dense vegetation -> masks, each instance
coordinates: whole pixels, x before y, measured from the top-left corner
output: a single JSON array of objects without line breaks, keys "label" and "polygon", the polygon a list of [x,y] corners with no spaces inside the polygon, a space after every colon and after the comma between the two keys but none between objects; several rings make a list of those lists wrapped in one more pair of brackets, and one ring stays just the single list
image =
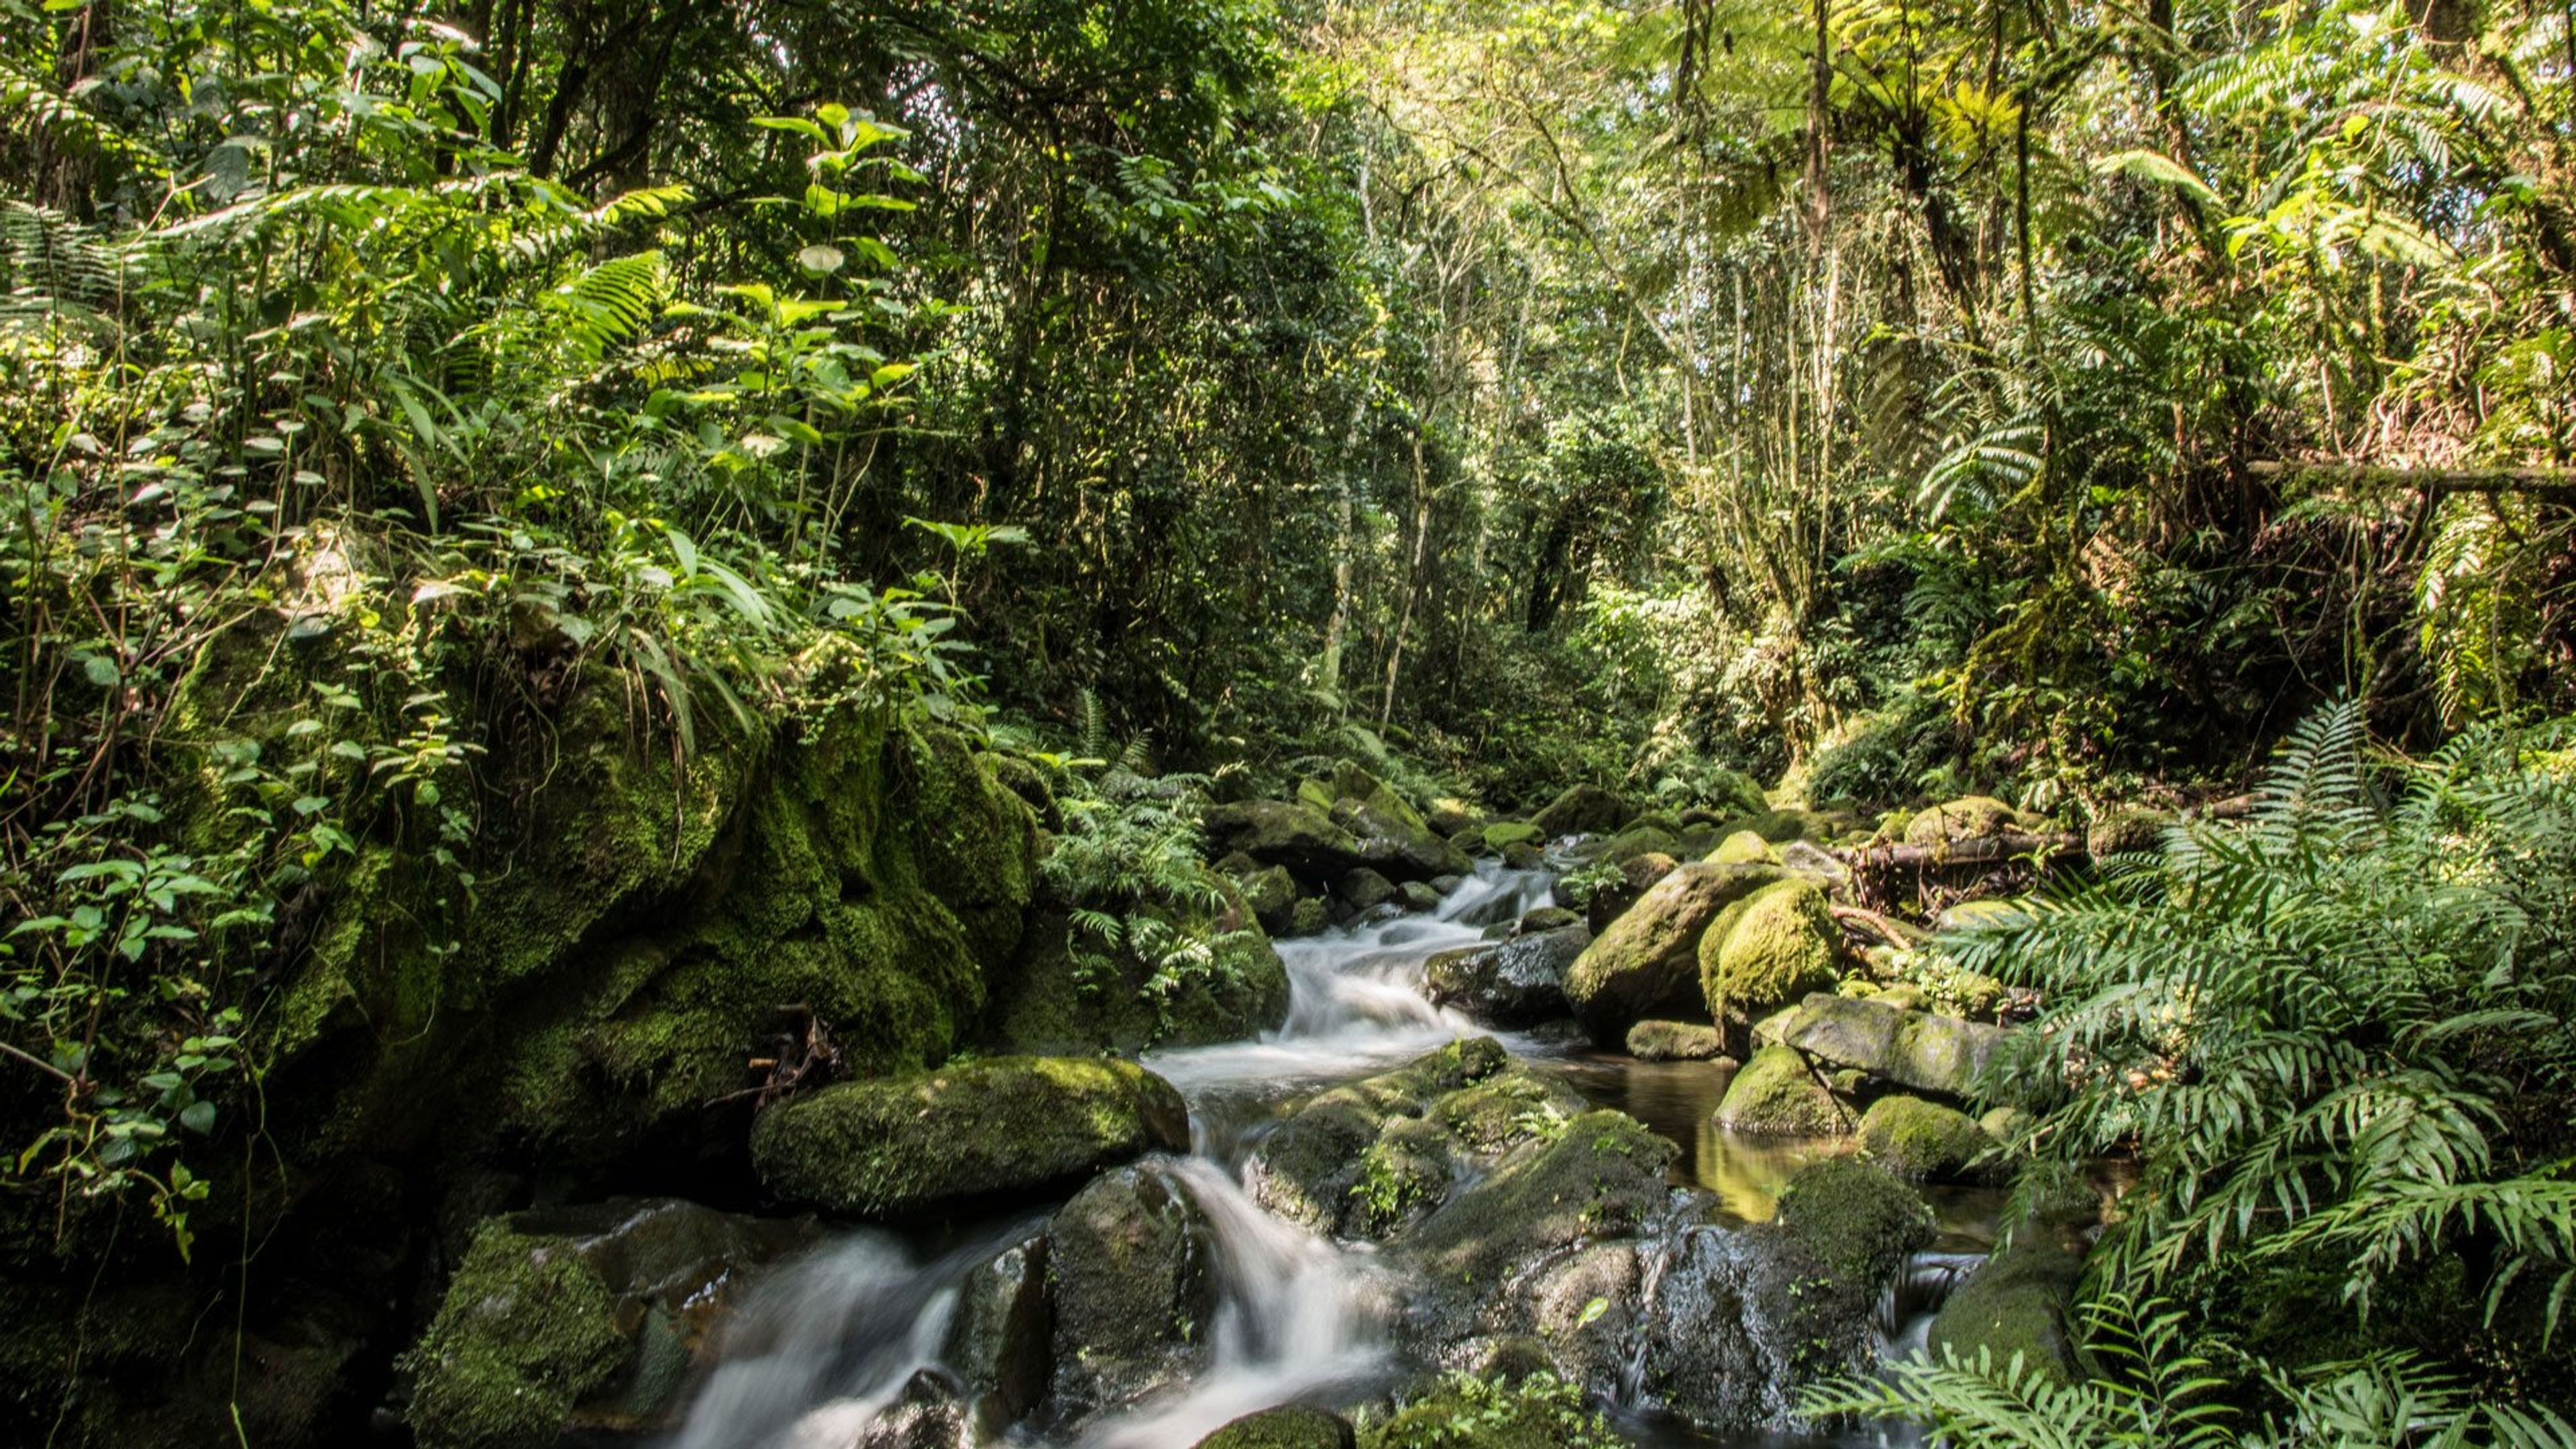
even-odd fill
[{"label": "dense vegetation", "polygon": [[2576,640],[2576,18],[2530,0],[2011,6],[1944,0],[1367,5],[1260,0],[496,3],[394,10],[330,0],[0,0],[0,1126],[0,1260],[64,1276],[111,1253],[193,1256],[219,1180],[246,1272],[254,1202],[293,1200],[269,1072],[312,1025],[281,988],[400,852],[404,950],[450,959],[492,918],[555,762],[595,736],[656,760],[675,862],[692,789],[719,789],[742,742],[839,718],[963,732],[1007,761],[1061,843],[1043,867],[1094,976],[1135,955],[1155,999],[1227,970],[1196,809],[1352,757],[1418,796],[1531,811],[1572,782],[1694,801],[1728,768],[1778,782],[1776,802],[1876,813],[1984,791],[2067,827],[2236,792],[2289,739],[2249,826],[2204,825],[1941,950],[2052,1001],[2045,1052],[2021,1064],[2033,1175],[2134,1148],[2146,1174],[2093,1282],[2128,1343],[2177,1337],[2150,1299],[2187,1303],[2246,1423],[2325,1413],[2301,1372],[2405,1351],[2463,1403],[2563,1391],[2576,1228],[2569,741]]}]

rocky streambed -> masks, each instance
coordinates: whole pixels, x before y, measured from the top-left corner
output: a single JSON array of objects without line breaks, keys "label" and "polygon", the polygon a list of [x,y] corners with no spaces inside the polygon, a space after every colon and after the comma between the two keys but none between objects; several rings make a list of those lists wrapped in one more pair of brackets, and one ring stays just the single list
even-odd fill
[{"label": "rocky streambed", "polygon": [[[985,1443],[1110,1446],[1347,1443],[1475,1377],[1492,1383],[1543,1373],[1577,1388],[1641,1443],[1845,1442],[1796,1420],[1795,1389],[1929,1339],[2062,1352],[2057,1308],[2081,1246],[2050,1225],[1980,1272],[2001,1203],[1987,1178],[1990,1132],[1953,1106],[2001,1037],[1996,1027],[1832,991],[1847,966],[1818,882],[1766,859],[1670,866],[1596,935],[1552,899],[1563,859],[1484,863],[1418,898],[1296,900],[1346,922],[1277,943],[1291,991],[1285,1024],[1250,1040],[1149,1054],[1143,1061],[1000,1057],[803,1093],[765,1111],[751,1144],[765,1189],[794,1219],[740,1217],[664,1201],[495,1219],[483,1228],[418,1351],[408,1417],[426,1444],[652,1440],[701,1449],[895,1449]],[[1289,837],[1302,881],[1319,873],[1314,840]]]}]

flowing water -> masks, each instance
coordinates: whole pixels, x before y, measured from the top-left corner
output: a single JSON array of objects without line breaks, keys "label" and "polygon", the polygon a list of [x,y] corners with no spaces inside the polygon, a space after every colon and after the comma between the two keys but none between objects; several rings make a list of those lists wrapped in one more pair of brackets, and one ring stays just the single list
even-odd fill
[{"label": "flowing water", "polygon": [[[1369,1246],[1330,1241],[1262,1211],[1242,1186],[1243,1161],[1284,1105],[1333,1085],[1390,1069],[1482,1027],[1422,996],[1423,963],[1440,951],[1481,943],[1485,929],[1551,903],[1550,873],[1500,870],[1489,863],[1425,915],[1384,915],[1316,937],[1277,943],[1292,985],[1291,1016],[1280,1030],[1258,1040],[1152,1054],[1146,1064],[1180,1089],[1191,1105],[1193,1154],[1169,1165],[1211,1223],[1221,1289],[1206,1369],[1143,1408],[1091,1421],[1060,1441],[1011,1435],[1010,1443],[1060,1442],[1074,1449],[1183,1449],[1231,1419],[1274,1404],[1361,1398],[1402,1378],[1390,1336],[1406,1287]],[[876,1230],[857,1231],[772,1273],[743,1306],[670,1449],[844,1449],[868,1423],[893,1410],[916,1374],[935,1365],[965,1273],[1039,1227],[1035,1216],[961,1232],[930,1247]],[[1683,1147],[1678,1175],[1715,1193],[1724,1212],[1747,1222],[1766,1219],[1787,1176],[1832,1145],[1743,1142],[1710,1125],[1726,1076],[1708,1063],[1645,1063],[1586,1055],[1556,1040],[1503,1034],[1505,1048],[1559,1074],[1597,1104],[1625,1110]],[[1881,1305],[1881,1331],[1892,1352],[1917,1344],[1930,1308],[1975,1255],[1954,1250],[1991,1237],[1992,1195],[1941,1199],[1945,1252],[1924,1253]],[[1811,1442],[1766,1435],[1714,1441],[1638,1424],[1646,1436],[1678,1443],[1761,1445]]]}]

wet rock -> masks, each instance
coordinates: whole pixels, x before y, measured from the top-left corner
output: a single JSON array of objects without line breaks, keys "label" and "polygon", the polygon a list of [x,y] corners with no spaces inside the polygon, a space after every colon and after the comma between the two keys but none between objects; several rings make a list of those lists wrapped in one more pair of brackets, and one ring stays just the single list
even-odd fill
[{"label": "wet rock", "polygon": [[1695,863],[1674,870],[1599,933],[1570,970],[1565,991],[1575,1014],[1601,1045],[1622,1043],[1628,1027],[1641,1019],[1694,1016],[1705,1005],[1699,979],[1698,952],[1701,935],[1726,907],[1781,878],[1777,871],[1761,866],[1724,867]]},{"label": "wet rock", "polygon": [[846,1082],[769,1107],[756,1121],[752,1136],[753,1160],[767,1191],[782,1201],[858,1217],[893,1219],[959,1206],[997,1194],[1033,1192],[1075,1181],[1154,1149],[1180,1151],[1188,1148],[1187,1106],[1168,1083],[1132,1063],[1101,1059],[1010,1057],[960,1064],[908,1078]]},{"label": "wet rock", "polygon": [[[955,1449],[969,1441],[970,1414],[958,1386],[937,1368],[924,1368],[910,1377],[892,1405],[872,1417],[845,1441],[848,1449]],[[799,1444],[810,1444],[820,1437],[808,1429],[798,1437]]]},{"label": "wet rock", "polygon": [[1522,1375],[1454,1374],[1416,1388],[1384,1423],[1373,1428],[1362,1441],[1366,1449],[1610,1449],[1630,1442],[1589,1404],[1582,1388],[1545,1371]]},{"label": "wet rock", "polygon": [[1546,835],[1536,824],[1506,821],[1487,824],[1481,828],[1480,834],[1485,850],[1500,853],[1515,845],[1536,846],[1544,843]]},{"label": "wet rock", "polygon": [[1406,910],[1418,913],[1436,910],[1440,903],[1443,893],[1435,885],[1417,881],[1404,882],[1397,892],[1398,899]]},{"label": "wet rock", "polygon": [[1359,839],[1369,863],[1404,879],[1427,879],[1446,874],[1463,874],[1472,867],[1468,856],[1448,841],[1390,787],[1352,766],[1336,772],[1336,789],[1345,796],[1333,806],[1332,819]]},{"label": "wet rock", "polygon": [[1342,900],[1356,911],[1365,911],[1386,901],[1395,894],[1395,889],[1385,876],[1373,869],[1363,867],[1345,873],[1339,883],[1338,891]]},{"label": "wet rock", "polygon": [[1929,847],[1953,840],[1991,837],[2018,831],[2021,824],[2015,811],[2003,802],[1988,796],[1969,796],[1924,809],[1906,823],[1903,837],[1906,844]]},{"label": "wet rock", "polygon": [[1288,925],[1280,934],[1285,938],[1317,936],[1330,928],[1331,922],[1330,909],[1321,898],[1304,898],[1296,902],[1291,911]]},{"label": "wet rock", "polygon": [[1762,1047],[1738,1070],[1714,1115],[1718,1127],[1754,1135],[1821,1136],[1848,1134],[1855,1126],[1851,1114],[1817,1076],[1806,1059],[1790,1047],[1776,1045]]},{"label": "wet rock", "polygon": [[1858,1130],[1863,1150],[1876,1165],[1909,1180],[1952,1181],[1986,1180],[1993,1174],[1978,1162],[1997,1144],[1973,1119],[1954,1109],[1902,1094],[1879,1098],[1863,1115]]},{"label": "wet rock", "polygon": [[1937,1362],[1946,1352],[1971,1365],[1983,1358],[1998,1367],[2018,1358],[2060,1384],[2078,1380],[2078,1352],[2070,1330],[2077,1287],[2085,1266],[2082,1227],[2094,1214],[2087,1201],[2063,1200],[2045,1205],[2014,1229],[2007,1241],[1946,1301],[1931,1323],[1925,1346]]},{"label": "wet rock", "polygon": [[1723,1058],[1724,1041],[1717,1028],[1706,1024],[1671,1021],[1650,1020],[1639,1022],[1629,1030],[1625,1045],[1629,1054],[1645,1061],[1709,1061]]},{"label": "wet rock", "polygon": [[[994,1051],[1025,1055],[1090,1055],[1106,1048],[1129,1053],[1155,1046],[1187,1046],[1242,1039],[1279,1026],[1286,1018],[1290,999],[1286,969],[1266,934],[1247,918],[1233,931],[1211,921],[1178,922],[1179,928],[1209,941],[1212,969],[1196,973],[1167,990],[1145,991],[1156,969],[1129,950],[1100,955],[1096,942],[1082,942],[1085,957],[1077,961],[1072,926],[1062,911],[1044,913],[1028,930],[1029,947],[1015,969],[994,978],[984,1044]],[[1104,958],[1112,978],[1100,978]]]},{"label": "wet rock", "polygon": [[1831,1065],[1853,1067],[1916,1092],[1966,1100],[2008,1035],[1999,1027],[1820,993],[1809,995],[1781,1031],[1782,1041],[1810,1057]]},{"label": "wet rock", "polygon": [[[1643,858],[1655,858],[1671,862],[1686,851],[1675,833],[1656,826],[1640,824],[1615,835],[1595,839],[1575,848],[1572,853],[1579,859],[1588,862],[1610,861],[1623,864]],[[1669,871],[1670,863],[1662,868]]]},{"label": "wet rock", "polygon": [[1826,850],[1802,840],[1789,842],[1777,848],[1779,861],[1791,874],[1813,881],[1830,896],[1841,898],[1848,897],[1853,881],[1851,869]]},{"label": "wet rock", "polygon": [[812,1223],[729,1215],[679,1200],[657,1199],[520,1213],[484,1221],[411,1359],[417,1375],[409,1422],[423,1446],[550,1446],[569,1428],[652,1429],[676,1406],[709,1328],[744,1271],[810,1241]]},{"label": "wet rock", "polygon": [[1568,972],[1592,940],[1590,930],[1577,923],[1532,935],[1520,935],[1493,946],[1464,948],[1434,955],[1425,967],[1425,994],[1436,1005],[1453,1006],[1486,1025],[1512,1030],[1563,1016],[1570,1010],[1564,990]]},{"label": "wet rock", "polygon": [[1368,863],[1359,838],[1311,804],[1256,800],[1212,805],[1203,813],[1202,822],[1208,840],[1221,852],[1239,852],[1265,864],[1280,865],[1305,876],[1330,877]]},{"label": "wet rock", "polygon": [[1474,1167],[1581,1111],[1581,1099],[1569,1088],[1514,1062],[1490,1038],[1473,1038],[1446,1046],[1402,1068],[1325,1092],[1302,1106],[1263,1141],[1250,1173],[1253,1194],[1265,1209],[1316,1231],[1356,1238],[1384,1238],[1444,1202],[1461,1167]]},{"label": "wet rock", "polygon": [[1051,1365],[1052,1314],[1047,1285],[1048,1239],[1040,1233],[1011,1246],[969,1272],[963,1283],[941,1359],[961,1377],[965,1392],[975,1400],[978,1420],[995,1425],[1013,1423],[1030,1412],[1045,1397]]},{"label": "wet rock", "polygon": [[1832,986],[1841,954],[1840,932],[1823,892],[1808,880],[1791,878],[1768,883],[1727,907],[1703,933],[1696,952],[1704,1002],[1713,1020],[1740,1028],[1809,992]]},{"label": "wet rock", "polygon": [[1055,1313],[1053,1341],[1055,1399],[1069,1415],[1116,1405],[1204,1369],[1218,1294],[1213,1229],[1195,1201],[1172,1175],[1153,1165],[1134,1165],[1101,1176],[1080,1192],[1050,1219],[1047,1270]]},{"label": "wet rock", "polygon": [[1337,1415],[1311,1407],[1293,1406],[1263,1410],[1238,1418],[1200,1441],[1195,1449],[1352,1449],[1356,1441],[1352,1425]]},{"label": "wet rock", "polygon": [[1579,784],[1567,788],[1533,818],[1532,823],[1544,838],[1552,839],[1569,835],[1602,834],[1614,831],[1634,817],[1634,810],[1615,793],[1598,786]]},{"label": "wet rock", "polygon": [[1530,935],[1582,924],[1584,919],[1579,913],[1561,906],[1545,906],[1531,911],[1519,918],[1518,927],[1519,934]]},{"label": "wet rock", "polygon": [[1500,854],[1505,866],[1514,870],[1536,870],[1546,868],[1546,858],[1534,844],[1515,843],[1502,848]]},{"label": "wet rock", "polygon": [[1799,1348],[1800,1377],[1867,1369],[1876,1363],[1874,1312],[1884,1286],[1902,1271],[1909,1255],[1933,1239],[1933,1212],[1918,1192],[1875,1168],[1848,1157],[1823,1159],[1800,1169],[1781,1193],[1776,1229],[1809,1261],[1796,1280],[1796,1303],[1785,1313]]},{"label": "wet rock", "polygon": [[1291,873],[1283,866],[1270,866],[1239,875],[1237,880],[1246,908],[1252,911],[1265,929],[1275,933],[1288,926],[1297,898],[1297,885]]},{"label": "wet rock", "polygon": [[1477,828],[1482,822],[1481,814],[1466,802],[1453,797],[1443,797],[1433,801],[1423,817],[1430,829],[1444,837],[1452,838],[1465,831]]}]

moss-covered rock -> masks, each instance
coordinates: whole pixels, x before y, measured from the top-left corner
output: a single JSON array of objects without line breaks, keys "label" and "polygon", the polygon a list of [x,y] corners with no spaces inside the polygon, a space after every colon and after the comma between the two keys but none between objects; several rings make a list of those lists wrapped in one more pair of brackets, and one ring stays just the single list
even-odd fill
[{"label": "moss-covered rock", "polygon": [[1395,895],[1395,887],[1384,875],[1373,869],[1362,867],[1344,874],[1337,886],[1342,901],[1355,910],[1364,911],[1383,903]]},{"label": "moss-covered rock", "polygon": [[1267,931],[1276,932],[1287,926],[1298,897],[1296,882],[1286,867],[1272,866],[1255,869],[1238,877],[1238,885],[1245,907],[1253,913]]},{"label": "moss-covered rock", "polygon": [[2003,802],[1990,796],[1968,796],[1926,808],[1912,816],[1905,824],[1903,838],[1907,844],[1922,846],[1938,845],[1946,840],[1985,838],[2016,832],[2022,827],[2015,811]]},{"label": "moss-covered rock", "polygon": [[1353,1449],[1355,1438],[1352,1425],[1337,1415],[1313,1407],[1291,1406],[1258,1411],[1232,1421],[1198,1442],[1196,1449]]},{"label": "moss-covered rock", "polygon": [[1812,991],[1832,986],[1841,953],[1840,932],[1823,892],[1811,881],[1794,877],[1765,885],[1726,907],[1703,934],[1696,952],[1705,1007],[1714,1021],[1742,1026]]},{"label": "moss-covered rock", "polygon": [[1412,1396],[1382,1423],[1374,1424],[1359,1438],[1360,1449],[1623,1449],[1629,1441],[1587,1403],[1580,1387],[1543,1372],[1510,1379],[1453,1375]]},{"label": "moss-covered rock", "polygon": [[2164,812],[2140,805],[2124,805],[2111,808],[2093,819],[2086,833],[2086,850],[2096,860],[2121,855],[2149,853],[2160,848],[2165,831],[2172,821]]},{"label": "moss-covered rock", "polygon": [[1265,864],[1284,866],[1301,875],[1328,879],[1371,862],[1358,837],[1330,816],[1329,806],[1321,810],[1308,803],[1258,800],[1211,805],[1203,814],[1202,822],[1207,840],[1221,853],[1239,852]]},{"label": "moss-covered rock", "polygon": [[1876,1168],[1849,1157],[1827,1158],[1800,1168],[1780,1194],[1776,1229],[1812,1264],[1799,1274],[1787,1314],[1802,1376],[1859,1370],[1873,1365],[1876,1353],[1875,1312],[1883,1287],[1901,1272],[1909,1256],[1933,1239],[1934,1214],[1919,1193]]},{"label": "moss-covered rock", "polygon": [[1322,899],[1310,897],[1299,900],[1291,910],[1288,926],[1281,934],[1285,939],[1320,935],[1332,925],[1330,909]]},{"label": "moss-covered rock", "polygon": [[1178,979],[1158,978],[1154,966],[1129,952],[1076,956],[1069,924],[1062,912],[1049,911],[1034,917],[1019,965],[993,985],[994,997],[977,1040],[984,1048],[1019,1055],[1081,1054],[1105,1049],[1131,1053],[1153,1047],[1201,1045],[1247,1038],[1278,1027],[1287,1017],[1290,993],[1286,969],[1268,938],[1247,919],[1230,932],[1208,922],[1182,923],[1182,928],[1207,940],[1210,954],[1203,968]]},{"label": "moss-covered rock", "polygon": [[1778,863],[1778,856],[1771,844],[1753,830],[1738,830],[1724,838],[1707,859],[1711,864],[1725,865]]},{"label": "moss-covered rock", "polygon": [[1499,821],[1486,824],[1479,833],[1485,849],[1496,854],[1514,845],[1533,846],[1542,844],[1546,838],[1541,829],[1535,824],[1513,821]]},{"label": "moss-covered rock", "polygon": [[1780,1039],[1808,1056],[1834,1066],[1854,1068],[1912,1091],[1963,1100],[1972,1096],[2006,1037],[2002,1028],[1923,1012],[1902,1010],[1876,1002],[1811,993],[1782,1028]]},{"label": "moss-covered rock", "polygon": [[1576,848],[1572,854],[1583,861],[1625,863],[1642,858],[1656,857],[1672,861],[1685,853],[1676,832],[1656,825],[1638,824],[1612,835],[1596,838]]},{"label": "moss-covered rock", "polygon": [[998,1194],[1030,1192],[1075,1181],[1151,1150],[1187,1150],[1187,1106],[1168,1083],[1130,1062],[1093,1059],[1019,1057],[964,1063],[908,1078],[840,1083],[768,1108],[755,1123],[751,1148],[764,1187],[780,1201],[849,1216],[893,1220],[956,1207]]},{"label": "moss-covered rock", "polygon": [[1599,1044],[1621,1044],[1629,1026],[1646,1018],[1695,1016],[1706,1002],[1699,983],[1698,950],[1702,934],[1727,906],[1782,878],[1777,872],[1760,866],[1723,867],[1697,863],[1676,868],[1597,935],[1568,973],[1566,995],[1576,1015]]},{"label": "moss-covered rock", "polygon": [[1563,1017],[1569,1010],[1564,988],[1569,970],[1592,940],[1589,930],[1580,923],[1516,937],[1494,945],[1456,949],[1434,955],[1425,965],[1425,994],[1434,1004],[1455,1007],[1483,1024],[1512,1030]]},{"label": "moss-covered rock", "polygon": [[1524,914],[1517,924],[1518,934],[1533,935],[1582,924],[1584,919],[1580,913],[1562,906],[1551,905],[1535,909]]},{"label": "moss-covered rock", "polygon": [[1671,1021],[1648,1020],[1637,1023],[1627,1034],[1625,1045],[1630,1055],[1646,1061],[1711,1061],[1724,1056],[1724,1039],[1716,1028],[1706,1024]]},{"label": "moss-covered rock", "polygon": [[1772,1045],[1759,1048],[1736,1073],[1714,1114],[1717,1125],[1726,1130],[1755,1135],[1792,1136],[1844,1135],[1853,1130],[1854,1119],[1801,1054],[1786,1046]]},{"label": "moss-covered rock", "polygon": [[1858,1124],[1862,1148],[1874,1163],[1904,1179],[1940,1181],[1984,1180],[1994,1174],[1980,1162],[1996,1144],[1974,1119],[1954,1109],[1902,1094],[1885,1096],[1871,1104]]},{"label": "moss-covered rock", "polygon": [[2018,1359],[2057,1383],[2070,1383],[2078,1378],[2078,1355],[2071,1329],[2074,1299],[2085,1265],[2075,1215],[2062,1212],[2036,1214],[2015,1229],[2010,1238],[1953,1293],[1934,1316],[1925,1345],[1936,1360],[1947,1352],[1972,1365],[1982,1357],[1998,1367]]},{"label": "moss-covered rock", "polygon": [[1332,818],[1360,839],[1369,861],[1392,876],[1419,881],[1472,868],[1470,858],[1432,828],[1393,788],[1362,774],[1350,784],[1366,787],[1365,791],[1336,801]]},{"label": "moss-covered rock", "polygon": [[1587,784],[1578,784],[1567,788],[1533,818],[1532,822],[1546,839],[1581,834],[1602,834],[1614,831],[1634,817],[1634,809],[1617,794],[1601,787]]},{"label": "moss-covered rock", "polygon": [[1423,816],[1427,826],[1445,838],[1454,838],[1461,833],[1479,827],[1483,822],[1482,814],[1470,802],[1454,797],[1440,797],[1431,801]]},{"label": "moss-covered rock", "polygon": [[1070,1414],[1117,1405],[1205,1367],[1218,1297],[1218,1263],[1212,1226],[1187,1189],[1162,1168],[1137,1164],[1104,1175],[1082,1190],[1050,1219],[1048,1272],[1054,1309],[1054,1397]]}]

